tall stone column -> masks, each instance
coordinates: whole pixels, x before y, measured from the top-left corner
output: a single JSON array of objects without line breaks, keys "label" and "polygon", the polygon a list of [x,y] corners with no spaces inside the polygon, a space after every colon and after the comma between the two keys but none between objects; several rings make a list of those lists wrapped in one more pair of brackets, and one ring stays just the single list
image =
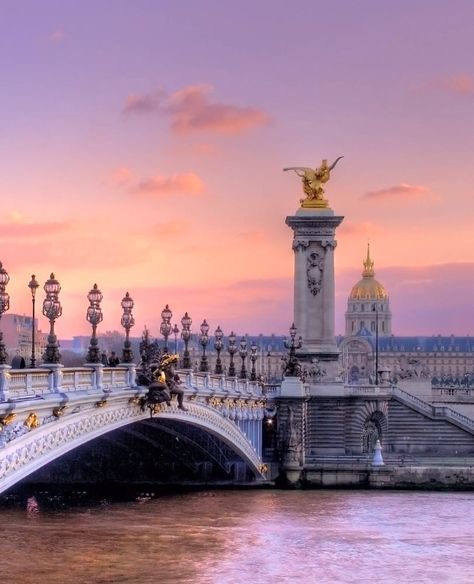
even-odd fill
[{"label": "tall stone column", "polygon": [[293,216],[286,217],[286,224],[290,226],[294,233],[293,248],[295,255],[294,294],[294,322],[303,340],[303,346],[298,352],[299,359],[310,362],[314,357],[323,362],[337,361],[339,353],[335,342],[335,295],[334,268],[335,230],[341,224],[343,217],[334,215],[333,210],[328,207],[302,207]]}]

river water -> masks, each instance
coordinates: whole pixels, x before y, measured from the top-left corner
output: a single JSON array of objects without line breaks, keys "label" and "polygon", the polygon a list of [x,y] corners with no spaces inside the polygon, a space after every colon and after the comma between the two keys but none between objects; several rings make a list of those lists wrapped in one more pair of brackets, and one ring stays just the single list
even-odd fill
[{"label": "river water", "polygon": [[324,491],[234,490],[169,495],[149,500],[56,510],[41,509],[36,515],[21,509],[0,509],[0,555],[1,581],[11,584],[142,583],[211,583],[215,584],[308,582],[313,583],[474,583],[474,493],[383,491]]}]

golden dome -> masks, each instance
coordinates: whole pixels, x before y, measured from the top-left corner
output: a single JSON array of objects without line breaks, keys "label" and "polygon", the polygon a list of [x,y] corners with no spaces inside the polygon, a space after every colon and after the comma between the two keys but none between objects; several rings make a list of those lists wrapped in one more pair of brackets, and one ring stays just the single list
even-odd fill
[{"label": "golden dome", "polygon": [[370,248],[368,244],[367,257],[363,263],[364,267],[362,274],[363,278],[352,288],[349,298],[351,300],[388,300],[388,295],[383,285],[376,280],[374,276],[374,268],[373,270],[374,263],[370,257]]}]

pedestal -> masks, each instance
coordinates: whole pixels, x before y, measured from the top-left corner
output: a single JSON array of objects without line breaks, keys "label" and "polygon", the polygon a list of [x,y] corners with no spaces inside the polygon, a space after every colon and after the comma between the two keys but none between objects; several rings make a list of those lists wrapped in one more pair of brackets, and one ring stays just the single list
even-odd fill
[{"label": "pedestal", "polygon": [[305,397],[306,393],[304,384],[299,377],[285,377],[281,383],[280,392],[280,397]]},{"label": "pedestal", "polygon": [[338,361],[339,353],[335,338],[335,294],[334,271],[335,230],[343,220],[343,216],[335,216],[331,208],[309,208],[301,207],[294,216],[286,217],[286,222],[294,232],[293,247],[295,256],[294,291],[294,323],[303,340],[303,346],[296,354],[302,362],[311,362],[315,357],[323,364]]}]

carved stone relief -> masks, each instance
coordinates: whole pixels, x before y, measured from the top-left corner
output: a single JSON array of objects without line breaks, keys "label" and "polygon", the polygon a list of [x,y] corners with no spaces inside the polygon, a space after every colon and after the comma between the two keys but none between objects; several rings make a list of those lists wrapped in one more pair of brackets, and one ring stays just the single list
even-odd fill
[{"label": "carved stone relief", "polygon": [[323,254],[317,251],[312,251],[307,257],[307,270],[306,268],[308,288],[313,295],[317,295],[321,289],[324,265],[324,258]]}]

